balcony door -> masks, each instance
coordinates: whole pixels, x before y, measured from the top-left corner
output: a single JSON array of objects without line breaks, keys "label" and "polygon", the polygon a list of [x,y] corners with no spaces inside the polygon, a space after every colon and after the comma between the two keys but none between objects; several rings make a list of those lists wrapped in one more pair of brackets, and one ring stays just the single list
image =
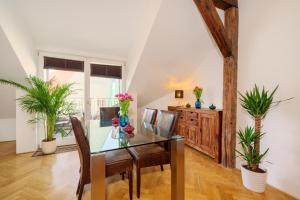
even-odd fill
[{"label": "balcony door", "polygon": [[[56,84],[73,83],[73,89],[76,91],[68,99],[73,102],[75,106],[74,114],[83,121],[92,120],[98,125],[100,125],[100,109],[102,108],[117,107],[117,102],[114,95],[122,91],[122,68],[120,65],[102,64],[105,62],[95,62],[93,58],[92,62],[87,59],[70,60],[66,59],[43,56],[43,76],[45,80],[53,80]],[[75,138],[73,134],[71,125],[68,116],[63,116],[57,120],[57,127],[63,127],[68,134],[62,139],[58,131],[56,135],[58,145],[62,145],[75,144]],[[40,140],[44,138],[44,134],[39,134]],[[40,127],[39,132],[42,132]]]}]

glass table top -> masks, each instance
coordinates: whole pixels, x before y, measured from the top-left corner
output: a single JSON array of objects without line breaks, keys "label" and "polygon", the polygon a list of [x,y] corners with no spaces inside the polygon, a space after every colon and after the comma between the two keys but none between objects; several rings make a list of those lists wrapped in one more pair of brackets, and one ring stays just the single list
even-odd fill
[{"label": "glass table top", "polygon": [[142,145],[150,144],[172,140],[182,139],[184,137],[176,135],[168,138],[165,133],[152,125],[144,123],[141,127],[139,131],[134,130],[134,135],[129,135],[121,130],[120,132],[120,127],[115,127],[111,126],[105,127],[100,127],[99,120],[92,120],[88,122],[87,131],[87,137],[89,141],[91,154],[95,154],[125,148]]}]

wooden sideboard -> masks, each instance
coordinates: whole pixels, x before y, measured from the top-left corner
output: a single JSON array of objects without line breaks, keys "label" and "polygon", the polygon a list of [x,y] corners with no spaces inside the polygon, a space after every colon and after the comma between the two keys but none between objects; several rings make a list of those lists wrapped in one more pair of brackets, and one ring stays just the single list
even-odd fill
[{"label": "wooden sideboard", "polygon": [[170,111],[178,111],[178,119],[176,123],[176,127],[175,131],[176,133],[185,137],[185,144],[192,147],[197,150],[207,155],[212,158],[217,162],[220,163],[221,159],[221,138],[222,129],[221,131],[222,125],[222,111],[220,110],[201,109],[189,108],[177,107],[169,106],[168,109]]}]

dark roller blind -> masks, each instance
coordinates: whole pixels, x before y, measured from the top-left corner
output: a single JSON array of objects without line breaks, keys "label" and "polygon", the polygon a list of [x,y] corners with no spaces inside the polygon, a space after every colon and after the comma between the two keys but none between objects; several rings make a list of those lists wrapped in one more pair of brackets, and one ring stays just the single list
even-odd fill
[{"label": "dark roller blind", "polygon": [[107,65],[99,64],[91,64],[91,76],[105,77],[108,78],[122,79],[122,66]]},{"label": "dark roller blind", "polygon": [[47,69],[53,69],[69,71],[76,71],[83,72],[84,70],[84,62],[82,61],[73,60],[65,59],[50,57],[44,57],[44,68]]}]

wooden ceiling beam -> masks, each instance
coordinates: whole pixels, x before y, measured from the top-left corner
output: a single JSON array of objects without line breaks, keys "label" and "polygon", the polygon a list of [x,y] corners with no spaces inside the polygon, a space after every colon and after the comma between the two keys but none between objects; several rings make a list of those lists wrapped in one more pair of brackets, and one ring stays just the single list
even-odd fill
[{"label": "wooden ceiling beam", "polygon": [[205,22],[209,29],[209,30],[213,37],[222,54],[224,58],[232,56],[232,52],[231,43],[228,37],[221,19],[212,0],[194,0],[195,3]]},{"label": "wooden ceiling beam", "polygon": [[238,0],[213,0],[213,2],[215,6],[216,7],[220,9],[225,10],[231,7],[236,7],[237,9],[238,5]]}]

